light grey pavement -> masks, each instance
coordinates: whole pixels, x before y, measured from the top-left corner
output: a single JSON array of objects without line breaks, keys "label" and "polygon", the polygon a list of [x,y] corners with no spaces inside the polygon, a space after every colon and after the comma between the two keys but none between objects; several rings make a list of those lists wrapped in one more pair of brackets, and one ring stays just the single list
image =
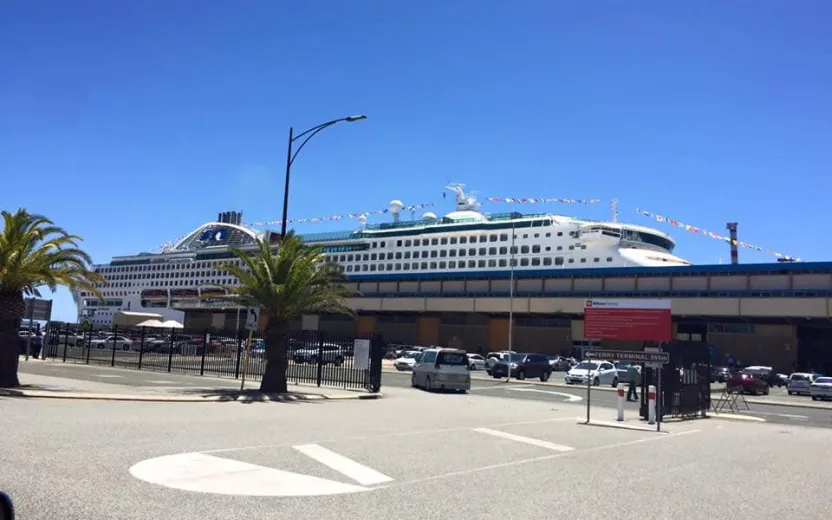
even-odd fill
[{"label": "light grey pavement", "polygon": [[[0,398],[2,467],[0,487],[13,496],[21,518],[82,520],[112,518],[127,520],[170,518],[186,520],[261,518],[386,520],[391,518],[516,519],[556,517],[638,519],[787,518],[828,519],[827,484],[823,479],[789,478],[797,460],[804,475],[826,474],[832,437],[830,430],[752,422],[709,420],[666,425],[669,435],[578,425],[583,409],[579,404],[555,403],[481,395],[430,394],[409,389],[387,388],[388,398],[374,401],[239,404],[137,403],[45,400]],[[599,408],[597,416],[612,415],[614,410]],[[296,494],[336,493],[342,494],[300,497]]]}]

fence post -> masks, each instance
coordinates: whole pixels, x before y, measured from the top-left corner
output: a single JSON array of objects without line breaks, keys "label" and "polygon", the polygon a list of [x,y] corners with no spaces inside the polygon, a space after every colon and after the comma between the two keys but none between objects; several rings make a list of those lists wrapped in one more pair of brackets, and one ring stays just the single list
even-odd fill
[{"label": "fence post", "polygon": [[322,381],[322,372],[324,360],[323,359],[323,352],[324,354],[323,346],[324,340],[322,331],[317,331],[318,339],[317,367],[316,385],[320,388]]},{"label": "fence post", "polygon": [[208,335],[207,331],[203,333],[203,344],[201,362],[200,371],[200,375],[203,377],[204,373],[206,354],[208,347]]},{"label": "fence post", "polygon": [[240,373],[242,353],[242,333],[239,328],[237,331],[237,357],[235,371],[235,379],[240,378]]},{"label": "fence post", "polygon": [[114,324],[113,329],[114,333],[113,338],[113,343],[111,361],[111,367],[114,367],[115,363],[115,356],[117,343],[118,331],[118,326]]},{"label": "fence post", "polygon": [[[56,331],[55,331],[58,335],[54,336],[56,340],[55,344],[57,348],[60,343],[60,326],[58,326]],[[67,351],[66,347],[64,347],[62,357],[62,362],[66,362],[67,355]],[[50,330],[50,342],[52,337],[54,331]],[[82,333],[82,342],[84,337],[83,332]],[[77,341],[76,344],[77,346]]]},{"label": "fence post", "polygon": [[[63,348],[65,353],[68,347],[69,329],[69,323],[66,323],[65,326],[64,343]],[[60,326],[58,326],[57,329],[58,334],[57,337],[56,347],[57,349],[60,344]]]},{"label": "fence post", "polygon": [[172,369],[172,362],[174,347],[175,329],[171,328],[170,338],[169,351],[169,356],[167,370],[169,374]]},{"label": "fence post", "polygon": [[146,327],[142,327],[141,331],[140,348],[138,362],[138,370],[141,370],[142,366],[143,354],[144,340],[145,342]]},{"label": "fence post", "polygon": [[87,343],[86,350],[86,354],[85,361],[87,365],[89,365],[90,359],[91,345],[92,335],[92,331],[90,331],[89,334],[89,340]]},{"label": "fence post", "polygon": [[374,393],[379,392],[381,388],[382,368],[383,357],[385,348],[385,342],[380,335],[371,335],[370,358],[370,367],[369,372],[370,382],[370,386],[369,390]]}]

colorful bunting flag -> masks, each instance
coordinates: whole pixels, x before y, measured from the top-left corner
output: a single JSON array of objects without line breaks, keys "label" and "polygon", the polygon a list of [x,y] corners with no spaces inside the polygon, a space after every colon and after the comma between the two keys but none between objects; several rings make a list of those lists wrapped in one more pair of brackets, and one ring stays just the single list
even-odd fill
[{"label": "colorful bunting flag", "polygon": [[523,204],[546,203],[580,204],[595,204],[602,201],[599,199],[579,199],[557,198],[537,198],[533,197],[529,198],[501,197],[486,197],[485,200],[492,203],[506,203],[510,204],[519,203]]},{"label": "colorful bunting flag", "polygon": [[[686,224],[674,219],[669,218],[659,214],[640,209],[636,209],[637,213],[661,223],[665,223],[685,230],[692,233],[731,243],[731,237],[709,231],[703,228],[698,227]],[[735,245],[740,247],[762,252],[773,255],[779,258],[795,261],[800,261],[800,259],[792,256],[783,254],[776,251],[758,246],[742,241],[735,241]]]}]

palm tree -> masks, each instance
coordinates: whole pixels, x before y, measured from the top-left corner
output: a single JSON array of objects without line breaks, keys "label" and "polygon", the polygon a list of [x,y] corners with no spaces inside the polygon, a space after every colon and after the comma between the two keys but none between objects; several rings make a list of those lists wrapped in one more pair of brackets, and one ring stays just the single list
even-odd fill
[{"label": "palm tree", "polygon": [[80,288],[87,289],[100,298],[100,294],[95,285],[103,280],[101,276],[89,270],[91,260],[87,253],[78,247],[81,237],[69,234],[46,217],[29,213],[23,208],[14,213],[2,211],[3,227],[0,237],[0,388],[20,386],[17,374],[18,362],[18,330],[25,311],[24,295],[41,297],[37,287],[47,286],[53,293],[58,286],[65,286],[72,290]]},{"label": "palm tree", "polygon": [[239,280],[239,286],[226,287],[230,294],[234,295],[241,306],[260,307],[262,316],[266,317],[265,334],[266,364],[260,391],[283,393],[287,391],[286,373],[287,365],[287,343],[290,320],[305,314],[343,314],[354,315],[354,311],[344,304],[344,299],[354,294],[343,285],[344,277],[335,265],[326,263],[322,249],[304,244],[291,230],[281,241],[277,253],[273,253],[268,243],[258,239],[258,250],[251,252],[232,248],[233,254],[241,260],[242,266],[229,265],[218,268],[228,271]]}]

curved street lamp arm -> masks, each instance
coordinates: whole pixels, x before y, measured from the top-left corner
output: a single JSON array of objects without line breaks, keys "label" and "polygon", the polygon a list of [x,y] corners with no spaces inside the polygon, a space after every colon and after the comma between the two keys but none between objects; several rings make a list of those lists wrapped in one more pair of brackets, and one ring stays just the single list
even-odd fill
[{"label": "curved street lamp arm", "polygon": [[319,131],[324,128],[343,121],[347,120],[349,118],[342,118],[323,123],[308,129],[302,133],[298,134],[293,137],[293,141],[297,140],[302,137],[310,133]]},{"label": "curved street lamp arm", "polygon": [[293,142],[297,139],[307,134],[309,134],[302,142],[298,148],[294,152],[291,157],[289,161],[289,165],[291,166],[297,156],[306,144],[318,133],[326,128],[339,122],[343,121],[343,119],[339,119],[322,124],[312,128],[294,137],[292,141]]}]

